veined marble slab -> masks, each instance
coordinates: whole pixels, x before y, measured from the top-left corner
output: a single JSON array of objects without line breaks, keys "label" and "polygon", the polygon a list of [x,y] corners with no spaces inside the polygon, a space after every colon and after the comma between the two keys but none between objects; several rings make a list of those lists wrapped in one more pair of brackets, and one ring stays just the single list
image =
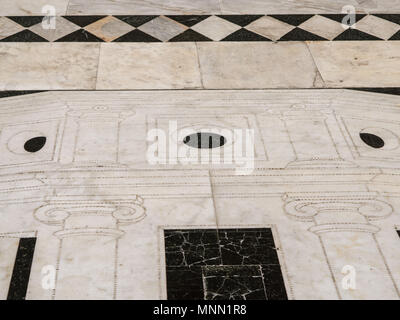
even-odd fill
[{"label": "veined marble slab", "polygon": [[325,0],[222,0],[203,0],[199,1],[183,0],[116,0],[42,0],[38,1],[18,0],[2,0],[2,5],[0,9],[0,15],[41,15],[43,5],[53,5],[56,9],[57,15],[72,14],[162,14],[252,14],[261,14],[265,13],[276,14],[298,13],[296,14],[319,13],[341,13],[343,7],[349,5],[353,6],[359,12],[392,13],[400,13],[400,4],[399,0],[370,0],[366,1],[352,0],[337,0],[333,1]]},{"label": "veined marble slab", "polygon": [[189,89],[202,88],[201,79],[195,43],[184,43],[178,44],[172,43],[164,44],[136,43],[124,44],[102,44],[99,63],[99,68],[96,89]]},{"label": "veined marble slab", "polygon": [[69,0],[39,0],[35,1],[25,0],[2,0],[1,2],[0,11],[1,15],[43,15],[42,8],[47,5],[54,7],[57,15],[62,15],[66,14]]},{"label": "veined marble slab", "polygon": [[336,42],[316,41],[314,42],[256,42],[148,43],[0,43],[0,52],[2,58],[0,62],[0,90],[91,89],[223,89],[282,88],[400,87],[400,55],[400,43],[393,41],[348,41]]},{"label": "veined marble slab", "polygon": [[99,44],[80,43],[58,44],[28,43],[24,45],[16,43],[2,43],[0,46],[0,90],[23,90],[27,88],[38,89],[94,89],[96,84],[97,68],[99,53]]},{"label": "veined marble slab", "polygon": [[307,43],[319,71],[327,87],[339,87],[354,86],[367,87],[379,83],[379,86],[395,87],[400,85],[400,42],[396,41],[390,42],[383,42],[379,46],[373,41],[353,41],[349,42],[320,42],[316,44],[311,42]]},{"label": "veined marble slab", "polygon": [[181,0],[158,0],[154,1],[150,0],[116,0],[112,1],[108,0],[70,0],[67,12],[67,14],[118,14],[123,15],[132,13],[133,14],[206,14],[221,13],[219,0],[203,0],[199,1]]},{"label": "veined marble slab", "polygon": [[246,43],[246,45],[238,45],[238,43],[198,43],[199,58],[204,87],[208,89],[215,88],[225,89],[230,88],[238,89],[243,88],[304,88],[319,87],[324,85],[319,78],[319,74],[312,57],[305,43],[278,43],[265,42],[261,43]]},{"label": "veined marble slab", "polygon": [[367,1],[351,0],[277,0],[221,0],[221,9],[223,13],[237,14],[242,13],[258,13],[267,12],[271,14],[280,14],[291,13],[304,14],[312,12],[315,13],[341,13],[344,6],[353,6],[357,12],[363,13],[382,12],[380,13],[387,12],[393,13],[400,12],[400,0],[371,0]]}]

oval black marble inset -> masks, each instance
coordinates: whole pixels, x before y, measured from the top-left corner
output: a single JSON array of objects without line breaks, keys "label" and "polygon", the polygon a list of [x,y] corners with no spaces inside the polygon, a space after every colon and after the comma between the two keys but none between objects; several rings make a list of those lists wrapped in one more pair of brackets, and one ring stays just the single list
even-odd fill
[{"label": "oval black marble inset", "polygon": [[30,139],[26,141],[24,145],[24,149],[28,152],[34,153],[42,149],[46,143],[47,138],[43,136],[39,136]]},{"label": "oval black marble inset", "polygon": [[360,133],[360,137],[364,143],[371,147],[376,148],[382,148],[385,144],[384,140],[378,136],[370,133]]},{"label": "oval black marble inset", "polygon": [[212,133],[203,132],[201,133],[195,133],[185,137],[183,141],[185,144],[191,147],[204,149],[209,148],[207,149],[215,148],[223,146],[226,142],[226,138],[218,134]]}]

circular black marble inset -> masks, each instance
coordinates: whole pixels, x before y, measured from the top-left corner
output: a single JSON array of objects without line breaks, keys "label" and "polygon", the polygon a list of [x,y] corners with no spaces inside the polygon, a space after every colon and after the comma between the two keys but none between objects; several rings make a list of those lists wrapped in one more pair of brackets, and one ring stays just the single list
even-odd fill
[{"label": "circular black marble inset", "polygon": [[26,141],[24,145],[24,149],[28,152],[34,153],[42,149],[46,143],[47,138],[43,136],[39,136],[30,139]]},{"label": "circular black marble inset", "polygon": [[226,142],[226,138],[218,134],[205,132],[200,132],[202,133],[195,133],[185,137],[183,141],[185,144],[191,147],[196,148],[207,149],[215,148],[223,146]]},{"label": "circular black marble inset", "polygon": [[364,143],[371,147],[376,148],[382,148],[385,144],[384,140],[380,137],[376,135],[369,133],[360,133],[360,137]]}]

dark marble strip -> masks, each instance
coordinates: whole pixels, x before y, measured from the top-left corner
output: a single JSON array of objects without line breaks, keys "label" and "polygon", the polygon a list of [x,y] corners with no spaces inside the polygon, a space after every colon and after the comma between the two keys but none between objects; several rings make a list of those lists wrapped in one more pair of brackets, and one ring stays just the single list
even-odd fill
[{"label": "dark marble strip", "polygon": [[[371,92],[384,94],[395,95],[400,95],[400,87],[347,87],[341,89]],[[39,93],[43,92],[60,91],[94,91],[92,90],[20,90],[22,91],[16,90],[11,91],[0,91],[0,99],[10,97],[24,95]],[[337,90],[341,88],[296,88],[296,90]],[[132,91],[130,90],[121,90],[124,91]],[[271,89],[274,90],[276,89]]]},{"label": "dark marble strip", "polygon": [[26,90],[24,91],[0,91],[0,98],[12,97],[15,96],[31,94],[43,92],[45,92],[44,90],[40,91],[36,90],[30,90],[26,91]]},{"label": "dark marble strip", "polygon": [[381,88],[345,88],[348,89],[360,91],[363,91],[379,93],[385,94],[396,95],[400,95],[400,87],[385,87]]},{"label": "dark marble strip", "polygon": [[7,300],[25,300],[30,276],[31,268],[35,247],[36,242],[36,238],[22,238],[19,240],[19,244],[11,280],[9,288]]}]

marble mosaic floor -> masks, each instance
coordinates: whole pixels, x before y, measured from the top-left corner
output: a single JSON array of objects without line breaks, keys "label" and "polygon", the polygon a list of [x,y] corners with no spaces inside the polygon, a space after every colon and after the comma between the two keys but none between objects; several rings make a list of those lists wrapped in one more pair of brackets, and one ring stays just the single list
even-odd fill
[{"label": "marble mosaic floor", "polygon": [[19,300],[103,299],[158,300],[305,300],[400,299],[400,0],[80,0],[0,0],[0,299]]}]

